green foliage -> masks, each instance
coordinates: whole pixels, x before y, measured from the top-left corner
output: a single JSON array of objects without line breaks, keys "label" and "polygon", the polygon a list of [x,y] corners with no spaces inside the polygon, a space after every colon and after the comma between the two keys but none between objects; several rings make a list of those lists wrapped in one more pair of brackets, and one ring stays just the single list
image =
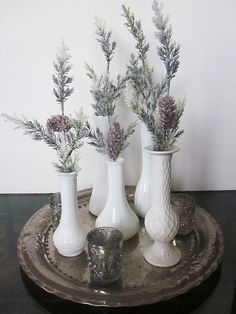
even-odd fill
[{"label": "green foliage", "polygon": [[114,113],[116,106],[115,102],[120,96],[126,85],[127,77],[122,77],[118,75],[115,83],[111,78],[109,74],[102,75],[99,77],[96,75],[94,69],[86,63],[87,74],[93,81],[93,86],[90,91],[93,97],[94,102],[92,105],[94,109],[95,116],[106,116],[111,117]]},{"label": "green foliage", "polygon": [[172,28],[169,23],[169,19],[167,15],[166,18],[163,14],[163,5],[159,5],[157,1],[154,0],[153,6],[153,10],[155,15],[153,19],[154,24],[157,30],[155,33],[156,38],[160,41],[160,47],[157,48],[160,58],[164,63],[166,69],[168,94],[169,94],[170,84],[171,80],[174,78],[177,71],[179,67],[179,57],[180,45],[173,41],[172,36]]},{"label": "green foliage", "polygon": [[81,112],[71,119],[71,129],[67,132],[54,132],[48,128],[46,128],[35,119],[29,121],[26,117],[20,118],[6,114],[1,114],[5,119],[15,124],[17,129],[19,128],[24,130],[24,134],[31,136],[33,140],[45,142],[48,146],[57,151],[59,162],[53,164],[57,169],[62,172],[66,172],[77,171],[77,162],[78,158],[74,152],[82,146],[82,139],[89,134],[89,125],[85,116]]},{"label": "green foliage", "polygon": [[[166,84],[166,79],[162,80],[159,84],[155,78],[153,68],[149,65],[147,57],[148,57],[149,45],[146,40],[142,27],[141,21],[136,20],[133,13],[127,8],[123,5],[122,7],[123,11],[123,15],[126,20],[125,24],[130,32],[134,38],[136,42],[137,55],[131,53],[130,61],[128,67],[128,74],[130,79],[130,83],[133,90],[133,96],[134,98],[131,102],[131,106],[135,113],[138,114],[138,106],[142,105],[142,114],[145,110],[147,115],[149,115],[155,111],[157,103],[158,98],[162,95],[165,90]],[[141,119],[139,115],[137,116]]]},{"label": "green foliage", "polygon": [[146,62],[147,54],[149,50],[149,45],[146,40],[142,27],[141,21],[139,21],[135,20],[134,14],[130,11],[130,8],[126,8],[123,4],[122,6],[123,12],[123,16],[125,17],[127,22],[125,24],[128,28],[130,32],[133,36],[136,41],[136,48],[138,51],[138,56],[140,60],[141,60],[143,64]]},{"label": "green foliage", "polygon": [[155,0],[154,0],[153,9],[155,14],[153,21],[157,30],[155,35],[160,43],[158,50],[158,55],[165,65],[166,73],[165,77],[158,82],[154,74],[153,67],[149,66],[148,59],[149,45],[144,34],[141,21],[136,20],[134,15],[129,8],[122,6],[124,16],[126,20],[125,24],[136,42],[136,54],[132,53],[128,67],[128,75],[130,79],[130,89],[128,97],[128,101],[133,111],[146,126],[152,137],[154,150],[164,150],[169,149],[183,132],[179,130],[179,122],[183,112],[183,105],[176,105],[175,110],[176,123],[172,128],[167,130],[162,128],[158,116],[158,102],[165,92],[169,95],[170,85],[171,80],[174,78],[179,66],[179,53],[180,47],[172,38],[172,29],[169,23],[168,17],[164,17],[162,10],[162,6]]},{"label": "green foliage", "polygon": [[71,69],[71,66],[69,62],[71,56],[67,53],[68,49],[65,45],[63,41],[62,42],[61,46],[58,50],[58,52],[56,60],[53,64],[56,72],[52,76],[55,87],[53,88],[53,92],[56,98],[57,102],[61,105],[61,111],[63,116],[64,114],[64,104],[68,98],[73,92],[73,88],[70,87],[71,82],[72,84],[73,78],[68,75]]},{"label": "green foliage", "polygon": [[107,64],[107,72],[109,72],[110,63],[114,55],[116,46],[116,42],[111,40],[111,36],[112,32],[111,31],[107,32],[104,24],[102,24],[97,21],[96,22],[96,27],[97,41],[100,43],[101,47],[102,50],[105,56]]},{"label": "green foliage", "polygon": [[98,76],[95,72],[92,66],[91,66],[86,63],[85,66],[87,73],[88,77],[93,81],[93,85],[90,91],[93,97],[93,101],[94,101],[92,105],[96,116],[106,116],[111,117],[114,113],[116,105],[115,101],[119,98],[126,85],[126,81],[129,80],[127,76],[118,75],[115,81],[110,77],[110,64],[115,52],[116,42],[111,40],[111,31],[107,31],[104,24],[102,24],[97,21],[96,24],[96,28],[97,40],[100,44],[101,48],[106,60],[106,73],[102,75]]}]

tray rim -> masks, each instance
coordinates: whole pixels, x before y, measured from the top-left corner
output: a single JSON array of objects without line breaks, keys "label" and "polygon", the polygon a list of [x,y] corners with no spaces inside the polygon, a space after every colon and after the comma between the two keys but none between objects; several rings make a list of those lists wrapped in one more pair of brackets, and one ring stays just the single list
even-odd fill
[{"label": "tray rim", "polygon": [[[19,261],[21,267],[28,277],[36,283],[40,287],[44,290],[61,298],[67,300],[74,302],[93,306],[108,307],[129,307],[141,305],[146,305],[151,304],[162,301],[168,300],[185,293],[201,284],[204,281],[215,271],[222,261],[224,252],[224,244],[223,235],[221,229],[219,225],[213,217],[204,209],[198,205],[198,207],[211,222],[215,230],[219,240],[218,253],[216,257],[210,265],[207,271],[202,274],[198,278],[185,284],[182,288],[177,291],[172,293],[171,295],[167,294],[161,296],[157,295],[145,301],[139,300],[135,302],[128,302],[115,303],[103,302],[98,300],[98,302],[85,300],[79,297],[74,297],[73,295],[63,292],[58,286],[58,289],[50,285],[51,281],[55,287],[55,282],[47,278],[42,274],[40,272],[30,259],[26,253],[25,255],[22,249],[24,234],[24,230],[27,226],[40,212],[48,209],[49,204],[46,204],[31,216],[27,221],[21,231],[18,239],[17,248],[17,253]],[[91,193],[92,189],[85,189],[78,192],[78,198],[88,197]],[[130,186],[126,186],[129,193],[127,193],[127,199],[132,200],[133,198],[133,191],[134,187]],[[39,276],[43,276],[45,280],[43,281],[38,278]],[[27,265],[31,264],[31,270]],[[72,288],[67,288],[68,290],[72,290]],[[81,200],[81,204],[83,203]]]}]

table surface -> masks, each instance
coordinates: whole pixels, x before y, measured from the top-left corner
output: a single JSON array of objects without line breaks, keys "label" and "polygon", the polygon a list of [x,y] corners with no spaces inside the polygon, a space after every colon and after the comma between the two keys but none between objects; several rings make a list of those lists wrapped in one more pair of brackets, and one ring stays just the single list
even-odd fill
[{"label": "table surface", "polygon": [[200,314],[231,314],[236,313],[236,204],[236,191],[215,191],[213,192],[188,192],[192,195],[195,196],[198,204],[212,214],[220,225],[223,232],[225,244],[225,252],[222,265],[201,285],[185,294],[168,301],[146,306],[142,306],[134,308],[120,308],[116,309],[95,307],[77,304],[67,301],[61,299],[44,291],[36,285],[21,271],[17,257],[16,247],[18,237],[22,228],[28,219],[40,208],[48,202],[48,194],[19,194],[0,195],[0,313],[7,314],[21,313],[25,314],[54,313],[59,314],[68,313],[112,313],[110,314],[126,313],[185,314],[189,313]]}]

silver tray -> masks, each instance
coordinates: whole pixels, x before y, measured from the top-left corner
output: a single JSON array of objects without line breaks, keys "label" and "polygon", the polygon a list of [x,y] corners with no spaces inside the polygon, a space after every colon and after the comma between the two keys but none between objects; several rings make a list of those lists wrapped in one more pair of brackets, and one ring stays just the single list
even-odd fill
[{"label": "silver tray", "polygon": [[[38,285],[45,290],[67,300],[97,306],[108,306],[113,307],[145,305],[168,299],[184,293],[203,282],[217,267],[222,260],[223,252],[223,237],[219,226],[213,218],[205,210],[198,206],[196,206],[194,231],[186,237],[177,237],[175,240],[182,253],[182,259],[178,265],[168,268],[154,267],[146,262],[143,257],[143,250],[151,241],[146,233],[142,220],[139,234],[130,240],[124,243],[124,255],[122,279],[115,284],[105,287],[97,286],[90,282],[89,271],[85,252],[74,258],[66,258],[58,254],[52,243],[52,231],[49,205],[46,205],[35,213],[24,226],[18,241],[18,255],[21,266],[27,275]],[[85,190],[78,193],[79,211],[83,224],[88,231],[94,227],[94,217],[88,211],[88,203],[92,190]],[[126,190],[128,200],[133,204],[133,188],[129,186]]]}]

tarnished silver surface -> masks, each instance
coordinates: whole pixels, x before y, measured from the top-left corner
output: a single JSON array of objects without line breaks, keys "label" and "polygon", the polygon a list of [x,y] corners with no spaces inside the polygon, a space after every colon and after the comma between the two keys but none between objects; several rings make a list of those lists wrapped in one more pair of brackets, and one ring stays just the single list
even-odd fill
[{"label": "tarnished silver surface", "polygon": [[[100,287],[91,282],[86,255],[84,252],[79,257],[67,258],[59,255],[53,245],[52,240],[52,228],[50,222],[50,207],[46,205],[30,218],[21,232],[18,243],[18,255],[21,266],[26,273],[34,282],[47,291],[65,299],[71,300],[75,302],[99,306],[109,306],[113,307],[126,306],[133,306],[153,303],[171,298],[185,292],[201,283],[215,270],[222,260],[223,252],[223,238],[220,228],[214,219],[202,208],[196,205],[194,229],[188,236],[176,238],[176,242],[182,253],[182,259],[179,264],[169,268],[154,267],[146,262],[143,257],[143,250],[151,241],[146,233],[142,220],[139,234],[130,240],[124,243],[123,270],[121,279],[112,285],[105,287]],[[88,203],[92,190],[86,190],[78,193],[79,205],[79,212],[83,223],[88,231],[94,228],[94,218],[88,211]],[[127,197],[132,204],[133,198],[133,188],[129,187],[127,191]]]}]

